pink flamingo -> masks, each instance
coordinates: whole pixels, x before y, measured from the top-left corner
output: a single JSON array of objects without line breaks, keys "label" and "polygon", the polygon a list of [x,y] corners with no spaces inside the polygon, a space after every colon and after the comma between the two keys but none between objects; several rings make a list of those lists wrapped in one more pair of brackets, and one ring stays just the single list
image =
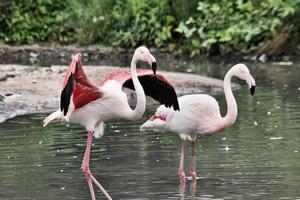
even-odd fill
[{"label": "pink flamingo", "polygon": [[[93,186],[93,182],[103,193],[107,199],[112,199],[106,191],[91,173],[89,166],[91,144],[93,140],[93,134],[96,138],[103,135],[104,131],[104,125],[103,121],[114,119],[121,119],[136,120],[142,117],[146,106],[146,100],[145,93],[168,107],[173,106],[175,110],[179,110],[177,98],[174,88],[170,84],[162,75],[156,74],[156,60],[146,47],[140,47],[135,50],[131,63],[130,71],[126,70],[117,71],[110,74],[98,85],[91,83],[88,79],[82,67],[82,57],[80,53],[75,55],[65,76],[61,98],[60,109],[59,109],[44,119],[44,126],[56,119],[62,119],[68,122],[78,123],[84,126],[88,132],[87,135],[87,143],[81,167],[87,181],[92,199],[96,200]],[[136,91],[137,104],[134,110],[131,109],[128,103],[126,94],[122,91],[122,87],[132,88]],[[147,62],[152,67],[152,71],[148,70],[136,70],[136,64],[139,60]]]},{"label": "pink flamingo", "polygon": [[181,154],[178,174],[181,178],[181,180],[185,180],[185,176],[183,164],[184,164],[184,154],[185,142],[187,139],[192,141],[192,145],[190,173],[193,180],[196,180],[195,159],[195,145],[197,134],[212,135],[224,129],[233,125],[236,120],[238,112],[237,104],[232,92],[231,85],[231,79],[235,76],[243,80],[245,80],[249,87],[251,95],[253,95],[255,90],[255,81],[252,77],[247,67],[243,64],[236,64],[226,74],[224,80],[224,89],[227,105],[227,113],[225,117],[221,116],[218,103],[213,97],[205,94],[196,94],[186,95],[178,98],[180,111],[175,111],[171,108],[166,108],[165,106],[161,105],[153,116],[141,126],[141,130],[166,131],[170,131],[178,133],[182,141],[181,144]]}]

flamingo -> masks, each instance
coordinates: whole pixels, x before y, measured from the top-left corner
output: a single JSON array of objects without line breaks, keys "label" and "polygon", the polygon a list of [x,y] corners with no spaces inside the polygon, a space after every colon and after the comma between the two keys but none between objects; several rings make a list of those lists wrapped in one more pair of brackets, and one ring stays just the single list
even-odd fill
[{"label": "flamingo", "polygon": [[[177,97],[174,89],[168,81],[161,75],[156,73],[156,61],[154,57],[147,48],[142,46],[136,49],[132,58],[130,70],[122,70],[114,72],[108,75],[97,85],[90,82],[85,73],[82,66],[82,57],[80,53],[76,54],[72,60],[65,77],[62,89],[61,96],[60,109],[54,112],[44,119],[44,127],[55,119],[60,119],[69,122],[78,123],[86,127],[87,133],[87,142],[81,168],[86,178],[89,188],[92,200],[96,200],[93,185],[93,183],[100,189],[107,199],[112,199],[107,192],[91,173],[89,166],[91,144],[93,140],[93,136],[97,138],[103,135],[104,131],[104,121],[115,119],[119,119],[136,120],[142,117],[146,106],[146,100],[145,93],[168,107],[172,107],[176,110],[179,110]],[[135,109],[133,111],[129,106],[126,94],[122,90],[122,86],[136,90],[137,102]],[[152,71],[148,70],[136,69],[136,62],[143,61],[151,65]]]},{"label": "flamingo", "polygon": [[149,130],[161,132],[168,131],[177,133],[181,139],[180,162],[178,172],[179,177],[184,181],[185,179],[185,174],[183,165],[184,163],[184,149],[186,140],[190,140],[192,143],[190,173],[192,180],[196,180],[197,176],[195,168],[195,147],[197,135],[213,135],[228,127],[232,126],[236,120],[238,112],[237,104],[232,92],[231,85],[231,79],[235,76],[246,81],[250,89],[250,94],[253,95],[255,90],[255,82],[248,69],[244,64],[236,64],[226,73],[223,86],[227,105],[227,113],[223,118],[221,115],[218,103],[214,98],[206,94],[194,94],[182,96],[178,98],[180,111],[176,111],[172,108],[168,108],[162,105],[158,107],[156,113],[147,120],[140,128],[142,130]]}]

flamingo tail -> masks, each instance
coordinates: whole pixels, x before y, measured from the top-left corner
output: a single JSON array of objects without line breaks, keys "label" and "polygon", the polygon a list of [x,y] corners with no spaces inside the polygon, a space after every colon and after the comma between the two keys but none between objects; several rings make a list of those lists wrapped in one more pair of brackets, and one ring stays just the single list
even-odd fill
[{"label": "flamingo tail", "polygon": [[56,119],[60,119],[63,118],[63,114],[60,110],[59,108],[58,110],[52,113],[43,120],[43,127],[47,126],[49,123]]}]

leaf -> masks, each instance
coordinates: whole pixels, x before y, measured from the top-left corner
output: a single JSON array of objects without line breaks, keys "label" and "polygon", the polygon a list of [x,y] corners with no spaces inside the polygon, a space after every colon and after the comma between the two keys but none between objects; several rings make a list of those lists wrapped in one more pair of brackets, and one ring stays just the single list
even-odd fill
[{"label": "leaf", "polygon": [[170,24],[174,22],[175,20],[175,18],[173,16],[169,15],[167,15],[166,18],[166,24]]},{"label": "leaf", "polygon": [[186,38],[190,38],[197,29],[194,27],[190,29],[187,29],[185,32],[185,36]]},{"label": "leaf", "polygon": [[220,6],[218,4],[214,3],[211,7],[210,10],[215,14],[217,14],[220,10]]},{"label": "leaf", "polygon": [[180,22],[179,26],[174,30],[180,33],[184,33],[187,29],[186,25],[182,22]]},{"label": "leaf", "polygon": [[202,43],[203,48],[204,47],[207,47],[211,45],[212,44],[216,43],[218,41],[214,38],[210,38],[206,40]]},{"label": "leaf", "polygon": [[199,40],[197,39],[193,39],[192,42],[193,47],[198,48],[202,45],[201,44]]}]

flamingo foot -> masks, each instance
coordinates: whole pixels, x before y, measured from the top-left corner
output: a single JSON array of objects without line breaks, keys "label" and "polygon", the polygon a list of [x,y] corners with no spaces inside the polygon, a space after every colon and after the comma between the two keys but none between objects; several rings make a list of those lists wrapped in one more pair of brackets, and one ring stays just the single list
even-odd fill
[{"label": "flamingo foot", "polygon": [[93,186],[92,182],[96,183],[95,184],[102,192],[106,197],[108,200],[112,200],[112,199],[105,189],[102,186],[96,179],[92,174],[88,166],[87,166],[83,163],[81,168],[83,173],[84,173],[85,176],[90,190],[90,195],[91,193],[92,200],[96,200]]},{"label": "flamingo foot", "polygon": [[82,171],[84,174],[86,178],[89,188],[92,200],[96,200],[93,186],[91,178],[91,173],[89,167],[86,167],[86,165],[82,164]]}]

